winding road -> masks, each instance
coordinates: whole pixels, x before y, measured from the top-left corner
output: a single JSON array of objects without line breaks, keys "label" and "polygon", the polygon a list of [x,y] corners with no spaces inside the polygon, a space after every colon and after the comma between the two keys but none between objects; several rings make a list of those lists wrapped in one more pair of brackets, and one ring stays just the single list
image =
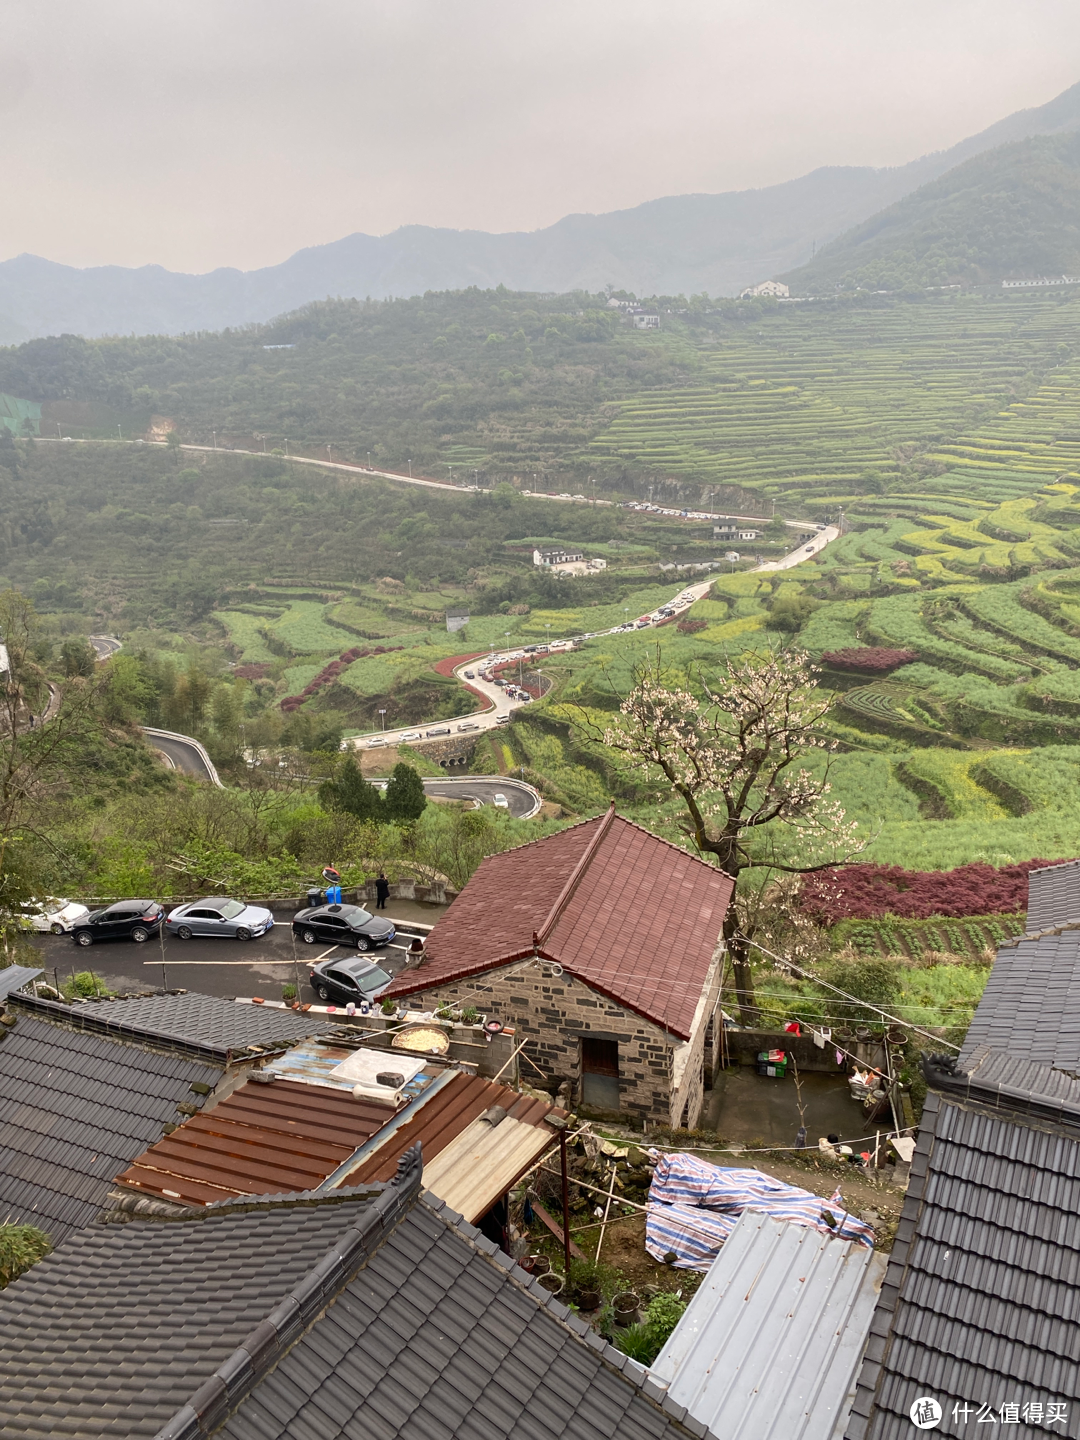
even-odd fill
[{"label": "winding road", "polygon": [[[663,625],[683,613],[711,590],[714,576],[687,586],[663,607],[621,625],[540,645],[493,650],[486,656],[460,663],[452,674],[487,702],[480,708],[452,721],[368,732],[349,738],[347,743],[356,748],[374,748],[487,731],[508,723],[514,712],[530,701],[512,698],[502,686],[482,677],[496,667],[522,659],[541,669],[544,655],[562,653],[587,640]],[[191,737],[147,728],[146,733],[173,767],[220,786],[221,782],[205,749]],[[809,522],[785,521],[786,526],[802,534],[799,545],[779,560],[762,562],[747,573],[769,573],[787,570],[815,557],[843,532],[836,526],[817,526]],[[292,463],[384,479],[413,486],[458,492],[480,489],[351,464],[300,456],[287,456]],[[698,521],[727,518],[704,511],[684,511],[647,504],[598,500],[579,495],[523,491],[526,497],[570,503],[614,506]],[[92,636],[88,638],[99,660],[104,660],[121,648],[121,641],[109,636]],[[216,453],[216,446],[183,444],[181,450]],[[258,456],[263,453],[230,447],[226,453]],[[164,448],[165,442],[128,441],[127,444],[155,444]],[[455,781],[428,781],[424,785],[459,784]],[[502,790],[519,783],[505,780]]]}]

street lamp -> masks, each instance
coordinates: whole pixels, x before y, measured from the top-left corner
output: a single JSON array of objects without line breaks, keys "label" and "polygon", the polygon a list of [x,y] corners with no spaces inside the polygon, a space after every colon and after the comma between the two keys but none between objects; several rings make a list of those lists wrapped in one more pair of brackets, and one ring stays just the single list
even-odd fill
[{"label": "street lamp", "polygon": [[452,465],[448,461],[449,481],[452,485],[453,482],[452,473]]},{"label": "street lamp", "polygon": [[382,718],[382,729],[385,733],[386,726],[385,721],[386,709],[380,709],[378,712]]},{"label": "street lamp", "polygon": [[332,464],[332,448],[330,444],[327,444],[328,459]]},{"label": "street lamp", "polygon": [[288,437],[284,437],[285,456],[288,457],[289,453],[289,449],[288,448],[289,444]]},{"label": "street lamp", "polygon": [[216,451],[217,446],[216,435],[216,431],[212,431],[213,443],[213,447]]},{"label": "street lamp", "polygon": [[367,452],[368,468],[369,470],[373,469],[371,459],[371,452],[369,451]]},{"label": "street lamp", "polygon": [[122,441],[122,432],[120,424],[118,423],[118,436]]},{"label": "street lamp", "polygon": [[412,478],[412,462],[411,457],[408,462],[409,473],[409,477]]},{"label": "street lamp", "polygon": [[59,422],[57,422],[57,429],[58,439],[62,438],[61,431],[61,427]]}]

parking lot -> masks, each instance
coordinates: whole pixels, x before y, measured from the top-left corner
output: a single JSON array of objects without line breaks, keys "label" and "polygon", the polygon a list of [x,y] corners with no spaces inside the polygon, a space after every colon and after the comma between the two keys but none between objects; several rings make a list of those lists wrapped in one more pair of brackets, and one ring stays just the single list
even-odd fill
[{"label": "parking lot", "polygon": [[[334,948],[294,941],[291,925],[293,911],[274,909],[275,927],[264,936],[249,942],[194,938],[188,941],[154,937],[142,945],[124,940],[103,942],[85,949],[76,947],[70,936],[37,935],[32,939],[46,974],[40,978],[63,985],[77,972],[91,971],[112,991],[122,993],[157,988],[180,988],[225,998],[259,995],[267,999],[281,999],[281,985],[300,982],[302,999],[314,1000],[307,983],[307,965],[335,953]],[[446,907],[391,901],[386,915],[400,931],[391,946],[368,953],[393,974],[402,967],[411,936],[425,932],[414,927],[433,925]]]}]

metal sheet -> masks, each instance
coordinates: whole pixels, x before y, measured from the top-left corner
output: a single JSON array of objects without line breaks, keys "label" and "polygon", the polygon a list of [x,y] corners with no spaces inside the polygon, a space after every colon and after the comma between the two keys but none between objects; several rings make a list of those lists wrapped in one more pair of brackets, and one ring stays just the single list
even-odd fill
[{"label": "metal sheet", "polygon": [[888,1258],[881,1253],[748,1210],[741,1217],[650,1372],[695,1419],[726,1440],[834,1440],[843,1433],[854,1394],[857,1373]]},{"label": "metal sheet", "polygon": [[474,1121],[439,1153],[430,1164],[425,1163],[423,1181],[425,1187],[471,1223],[475,1223],[552,1144],[553,1136],[547,1128],[507,1118],[495,1125],[481,1118]]},{"label": "metal sheet", "polygon": [[117,1179],[119,1183],[170,1200],[203,1205],[231,1196],[305,1191],[316,1188],[393,1116],[386,1106],[354,1098],[351,1093],[286,1080],[267,1084],[249,1081],[218,1104],[190,1121],[140,1155]]},{"label": "metal sheet", "polygon": [[550,1114],[561,1116],[564,1112],[493,1081],[462,1073],[457,1075],[417,1109],[412,1119],[389,1132],[386,1143],[366,1155],[338,1184],[353,1185],[392,1179],[396,1171],[398,1157],[414,1144],[421,1143],[425,1167],[475,1120],[492,1106],[499,1105],[515,1120],[530,1126],[542,1126],[548,1138],[553,1132],[543,1123]]},{"label": "metal sheet", "polygon": [[40,968],[32,968],[16,965],[12,965],[0,969],[0,1000],[6,999],[9,994],[20,990],[24,986],[45,972]]}]

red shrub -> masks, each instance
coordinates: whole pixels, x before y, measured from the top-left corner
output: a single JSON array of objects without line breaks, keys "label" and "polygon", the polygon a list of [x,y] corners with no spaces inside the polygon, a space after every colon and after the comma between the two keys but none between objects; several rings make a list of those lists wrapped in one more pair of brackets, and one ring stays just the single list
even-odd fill
[{"label": "red shrub", "polygon": [[836,651],[824,652],[821,657],[823,663],[838,668],[876,675],[884,674],[918,659],[918,653],[912,650],[868,647],[852,647]]},{"label": "red shrub", "polygon": [[697,633],[707,627],[708,621],[697,618],[694,619],[686,618],[679,621],[676,627],[678,632],[686,634]]},{"label": "red shrub", "polygon": [[1028,871],[1061,862],[1036,859],[997,869],[986,864],[972,864],[941,872],[912,872],[893,866],[854,864],[808,875],[803,881],[800,899],[801,909],[823,924],[832,925],[844,919],[877,919],[889,914],[904,918],[957,917],[1025,911],[1028,899]]},{"label": "red shrub", "polygon": [[345,652],[337,659],[328,663],[304,689],[299,696],[286,697],[279,706],[284,713],[292,713],[308,698],[335,679],[356,660],[374,655],[380,655],[404,648],[378,646],[373,648],[355,647]]}]

